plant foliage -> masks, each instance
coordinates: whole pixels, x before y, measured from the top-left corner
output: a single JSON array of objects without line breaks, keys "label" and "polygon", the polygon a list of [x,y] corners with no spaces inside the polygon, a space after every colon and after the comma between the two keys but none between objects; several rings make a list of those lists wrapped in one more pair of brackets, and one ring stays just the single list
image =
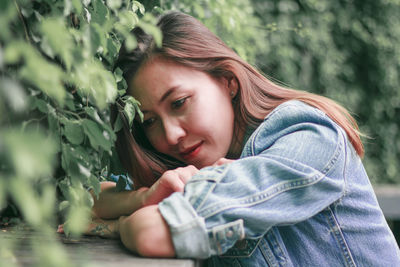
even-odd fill
[{"label": "plant foliage", "polygon": [[[78,235],[85,229],[93,202],[89,188],[97,195],[100,190],[100,180],[107,176],[111,168],[118,171],[118,162],[113,148],[116,136],[109,120],[109,105],[115,102],[116,98],[125,94],[126,83],[122,78],[120,69],[113,72],[113,65],[123,40],[127,40],[127,47],[134,48],[137,42],[128,32],[138,24],[154,36],[159,45],[161,41],[161,34],[154,24],[154,17],[145,12],[144,6],[137,1],[97,0],[78,1],[74,0],[59,1],[55,0],[31,1],[1,1],[0,6],[0,138],[0,208],[4,208],[10,200],[20,213],[24,221],[45,236],[54,237],[57,214],[63,215],[66,222],[65,229],[67,234]],[[59,265],[68,264],[61,248],[52,238],[53,242],[44,242],[37,246],[39,255],[48,251],[49,257],[39,257],[44,265]],[[138,104],[133,98],[121,98],[125,105],[124,113],[132,120]]]}]

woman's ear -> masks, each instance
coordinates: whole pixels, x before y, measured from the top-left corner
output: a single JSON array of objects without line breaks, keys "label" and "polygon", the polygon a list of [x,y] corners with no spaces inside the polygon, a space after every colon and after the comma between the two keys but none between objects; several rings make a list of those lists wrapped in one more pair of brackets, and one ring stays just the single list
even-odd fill
[{"label": "woman's ear", "polygon": [[228,85],[229,93],[232,99],[237,95],[239,87],[238,82],[236,78],[237,77],[230,77],[228,80]]},{"label": "woman's ear", "polygon": [[238,91],[238,87],[239,87],[237,79],[234,77],[222,77],[222,79],[224,86],[228,91],[229,95],[232,99],[237,95]]}]

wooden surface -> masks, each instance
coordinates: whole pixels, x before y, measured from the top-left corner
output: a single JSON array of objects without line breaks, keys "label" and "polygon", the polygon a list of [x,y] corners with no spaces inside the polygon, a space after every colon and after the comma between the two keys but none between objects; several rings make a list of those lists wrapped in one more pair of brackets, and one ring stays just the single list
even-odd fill
[{"label": "wooden surface", "polygon": [[[80,266],[89,264],[90,266],[109,267],[113,266],[120,267],[131,266],[158,267],[169,266],[176,267],[201,267],[201,261],[186,259],[169,259],[147,258],[143,258],[128,251],[119,240],[104,239],[99,237],[89,236],[84,236],[78,239],[69,239],[61,234],[57,234],[57,238],[62,242],[68,254],[70,260],[75,266]],[[34,266],[37,261],[36,256],[32,251],[30,244],[31,239],[43,238],[29,228],[20,226],[18,229],[10,227],[2,227],[0,230],[0,239],[10,239],[17,240],[18,247],[13,251],[17,262],[18,266]],[[0,267],[2,265],[0,258]]]}]

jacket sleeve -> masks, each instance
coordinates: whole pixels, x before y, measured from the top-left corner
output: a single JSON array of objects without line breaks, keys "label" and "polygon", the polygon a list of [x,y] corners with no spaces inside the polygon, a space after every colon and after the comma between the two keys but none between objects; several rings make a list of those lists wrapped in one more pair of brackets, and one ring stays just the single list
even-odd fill
[{"label": "jacket sleeve", "polygon": [[322,112],[306,105],[287,103],[274,110],[257,129],[247,142],[240,159],[222,166],[204,168],[187,183],[184,193],[175,193],[159,204],[159,209],[170,228],[174,244],[178,257],[208,258],[212,255],[225,253],[238,240],[245,238],[260,238],[273,226],[292,224],[308,219],[342,197],[345,191],[345,151],[347,143],[344,131],[339,127]]}]

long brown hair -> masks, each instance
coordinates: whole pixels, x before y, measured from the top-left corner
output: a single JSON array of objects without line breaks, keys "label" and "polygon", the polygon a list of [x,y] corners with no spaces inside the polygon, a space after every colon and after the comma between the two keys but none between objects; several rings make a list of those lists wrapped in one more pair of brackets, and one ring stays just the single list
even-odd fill
[{"label": "long brown hair", "polygon": [[[140,28],[135,28],[132,32],[136,38],[139,45],[132,51],[127,51],[123,45],[115,66],[122,69],[124,78],[129,83],[141,65],[151,57],[157,55],[184,65],[207,73],[215,77],[225,77],[229,79],[236,79],[239,86],[239,91],[233,103],[235,112],[235,130],[242,129],[249,127],[256,127],[272,110],[285,101],[296,99],[302,101],[323,111],[333,120],[345,130],[352,144],[359,155],[363,156],[364,151],[356,122],[346,109],[328,98],[302,91],[286,88],[270,81],[252,66],[243,60],[219,38],[200,22],[191,16],[178,12],[171,12],[162,16],[157,24],[163,35],[162,47],[157,47],[152,36],[147,34]],[[166,170],[183,164],[159,153],[149,144],[139,123],[135,122],[131,134],[126,122],[123,129],[117,135],[117,150],[123,164],[133,178],[136,188],[143,186],[149,186]]]}]

